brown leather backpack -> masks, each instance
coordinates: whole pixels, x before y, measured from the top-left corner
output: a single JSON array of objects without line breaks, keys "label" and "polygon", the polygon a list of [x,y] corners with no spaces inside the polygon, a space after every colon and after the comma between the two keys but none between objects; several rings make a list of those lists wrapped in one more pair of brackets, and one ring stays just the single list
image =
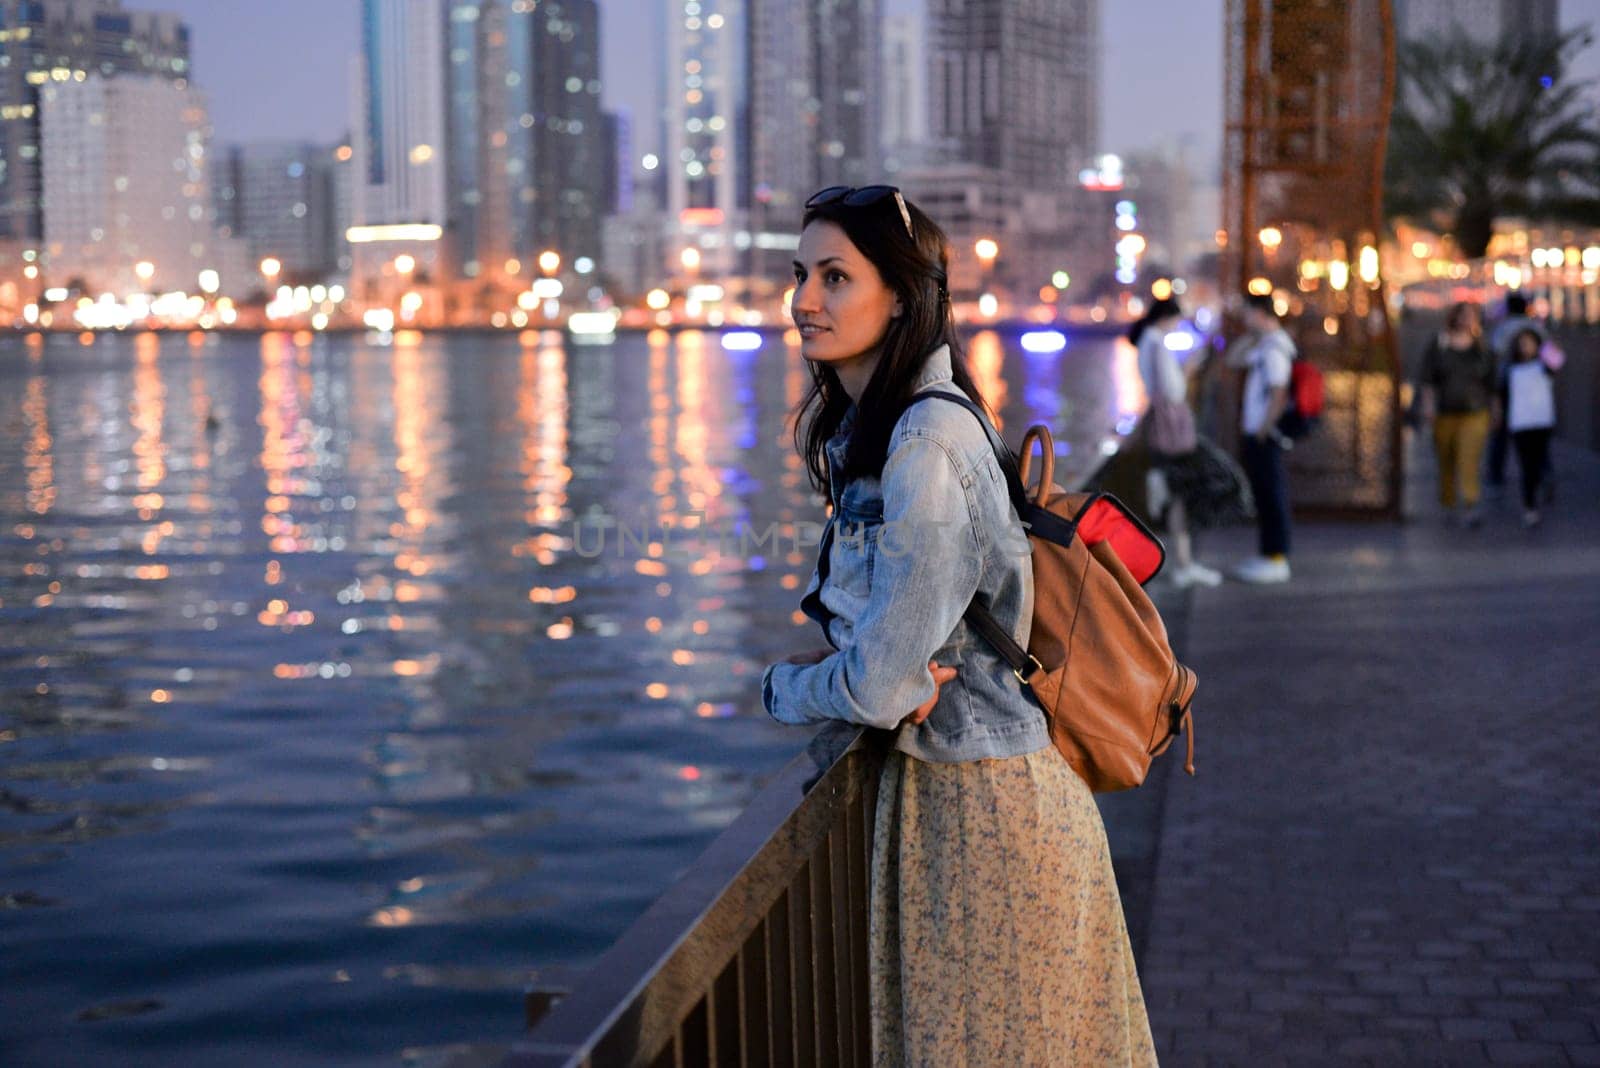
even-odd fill
[{"label": "brown leather backpack", "polygon": [[[1013,503],[1029,534],[1035,593],[1034,611],[1028,649],[1023,650],[976,595],[963,616],[1002,656],[1045,709],[1055,746],[1095,793],[1132,788],[1143,783],[1153,758],[1164,752],[1179,733],[1188,732],[1185,771],[1194,774],[1192,702],[1197,682],[1194,672],[1175,660],[1161,616],[1141,586],[1159,572],[1166,554],[1158,538],[1112,495],[1069,493],[1053,483],[1055,451],[1050,431],[1043,424],[1034,424],[1024,436],[1019,467],[980,409],[967,398],[927,391],[916,398],[940,397],[968,407],[983,425],[1007,479]],[[1033,443],[1041,445],[1042,465],[1037,487],[1029,497],[1027,485]]]}]

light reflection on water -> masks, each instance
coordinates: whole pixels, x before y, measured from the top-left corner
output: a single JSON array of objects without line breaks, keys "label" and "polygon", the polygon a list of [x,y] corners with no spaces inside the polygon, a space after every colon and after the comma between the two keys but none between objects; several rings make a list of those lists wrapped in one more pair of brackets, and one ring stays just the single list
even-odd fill
[{"label": "light reflection on water", "polygon": [[[794,523],[821,521],[785,420],[809,381],[798,356],[771,337],[758,352],[725,352],[713,334],[625,336],[613,345],[566,348],[560,335],[416,337],[387,346],[339,336],[0,339],[0,974],[7,991],[0,1014],[9,1063],[396,1063],[445,1063],[457,1044],[513,1037],[526,985],[562,983],[605,948],[807,739],[766,722],[753,689],[767,661],[818,642],[795,605],[813,559],[793,546]],[[1078,464],[1118,414],[1108,341],[1078,338],[1064,354],[1035,357],[983,334],[972,342],[973,372],[1015,441],[1031,419],[1048,418]],[[599,513],[656,536],[611,539],[599,557],[578,553],[573,534]],[[712,534],[777,523],[786,539],[752,548]]]}]

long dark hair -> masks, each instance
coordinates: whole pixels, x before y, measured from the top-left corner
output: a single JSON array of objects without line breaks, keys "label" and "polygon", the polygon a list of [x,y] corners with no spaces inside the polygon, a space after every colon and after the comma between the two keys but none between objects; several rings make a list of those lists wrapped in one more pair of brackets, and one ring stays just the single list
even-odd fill
[{"label": "long dark hair", "polygon": [[[879,358],[859,400],[841,477],[842,484],[864,475],[881,476],[893,427],[912,395],[912,386],[931,352],[943,344],[949,348],[954,384],[988,412],[968,368],[957,332],[948,295],[949,240],[941,229],[915,205],[906,200],[916,239],[908,234],[893,196],[857,207],[838,200],[806,210],[801,228],[823,220],[837,225],[900,299],[902,312],[891,320],[881,345]],[[812,384],[795,411],[794,442],[805,463],[814,490],[829,491],[829,473],[825,445],[837,431],[852,402],[831,364],[811,361]]]},{"label": "long dark hair", "polygon": [[1182,316],[1181,306],[1176,299],[1168,297],[1154,300],[1144,314],[1130,326],[1127,335],[1128,340],[1137,346],[1144,333],[1152,324],[1165,318]]}]

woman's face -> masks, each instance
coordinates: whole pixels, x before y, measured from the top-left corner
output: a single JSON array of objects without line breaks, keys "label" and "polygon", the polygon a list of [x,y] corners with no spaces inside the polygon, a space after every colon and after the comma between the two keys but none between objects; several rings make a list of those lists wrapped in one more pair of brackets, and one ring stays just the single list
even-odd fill
[{"label": "woman's face", "polygon": [[790,308],[801,337],[801,355],[809,360],[841,366],[874,359],[892,319],[900,314],[901,304],[893,290],[884,283],[878,271],[836,224],[818,219],[803,230],[795,264],[795,288]]}]

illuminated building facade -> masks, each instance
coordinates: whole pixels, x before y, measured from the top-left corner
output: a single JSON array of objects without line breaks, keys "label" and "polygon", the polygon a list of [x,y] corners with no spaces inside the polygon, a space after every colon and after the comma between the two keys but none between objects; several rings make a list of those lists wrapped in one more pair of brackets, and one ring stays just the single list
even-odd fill
[{"label": "illuminated building facade", "polygon": [[885,173],[892,175],[920,161],[928,138],[928,59],[926,47],[926,23],[923,18],[911,15],[889,15],[882,19],[881,139]]},{"label": "illuminated building facade", "polygon": [[334,183],[335,147],[293,142],[263,142],[228,147],[214,153],[211,170],[218,227],[224,234],[242,239],[254,264],[270,257],[279,260],[286,281],[319,281],[334,271],[337,258],[334,211]]},{"label": "illuminated building facade", "polygon": [[444,266],[442,232],[447,219],[445,29],[444,0],[362,0],[362,53],[353,67],[352,106],[354,185],[352,202],[353,230],[363,235],[353,243],[352,290],[363,297],[409,286],[413,272],[432,279]]},{"label": "illuminated building facade", "polygon": [[744,148],[739,144],[740,102],[743,98],[740,39],[742,6],[737,0],[661,0],[666,6],[666,42],[663,159],[669,230],[680,237],[667,252],[666,270],[677,273],[682,267],[686,244],[698,254],[693,271],[715,276],[728,275],[736,270],[734,235],[741,201],[738,163]]},{"label": "illuminated building facade", "polygon": [[443,224],[446,214],[443,10],[440,0],[362,0],[362,51],[355,104],[355,153],[362,190],[356,205],[358,224]]},{"label": "illuminated building facade", "polygon": [[817,189],[836,184],[861,185],[882,181],[879,113],[883,104],[878,0],[747,0],[747,147],[751,238],[758,255],[751,274],[783,273],[797,241],[804,200]]},{"label": "illuminated building facade", "polygon": [[512,158],[521,165],[514,180],[513,225],[519,247],[536,256],[540,250],[555,249],[567,264],[600,255],[600,224],[604,211],[602,182],[595,179],[603,168],[605,125],[602,117],[599,60],[599,12],[595,0],[522,0],[511,4],[508,40],[508,69],[520,81],[513,111],[519,148]]},{"label": "illuminated building facade", "polygon": [[491,0],[452,0],[447,9],[448,81],[449,100],[447,129],[448,231],[452,240],[454,267],[465,279],[495,274],[512,255],[511,210],[512,182],[507,167],[510,132],[507,126],[511,89],[507,88],[506,25],[509,4]]},{"label": "illuminated building facade", "polygon": [[44,86],[84,80],[91,75],[139,74],[181,82],[189,73],[190,44],[187,26],[174,15],[123,10],[120,0],[0,0],[0,240],[36,241],[43,233],[39,94]]},{"label": "illuminated building facade", "polygon": [[993,169],[1026,190],[1056,190],[1068,187],[1099,144],[1098,113],[1100,50],[1099,0],[1059,0],[1053,3],[1018,3],[1013,0],[931,0],[929,7],[929,130],[946,160],[970,163]]},{"label": "illuminated building facade", "polygon": [[90,294],[177,291],[197,292],[199,271],[218,267],[205,154],[207,114],[200,93],[168,79],[126,75],[107,79],[94,74],[81,81],[51,82],[41,88],[42,175],[45,188],[44,240],[50,280],[65,286],[76,279]]},{"label": "illuminated building facade", "polygon": [[546,249],[556,250],[567,263],[599,256],[606,190],[593,178],[604,168],[606,128],[600,101],[598,8],[593,0],[449,0],[447,18],[449,104],[447,113],[449,232],[457,268],[467,278],[516,275]]}]

